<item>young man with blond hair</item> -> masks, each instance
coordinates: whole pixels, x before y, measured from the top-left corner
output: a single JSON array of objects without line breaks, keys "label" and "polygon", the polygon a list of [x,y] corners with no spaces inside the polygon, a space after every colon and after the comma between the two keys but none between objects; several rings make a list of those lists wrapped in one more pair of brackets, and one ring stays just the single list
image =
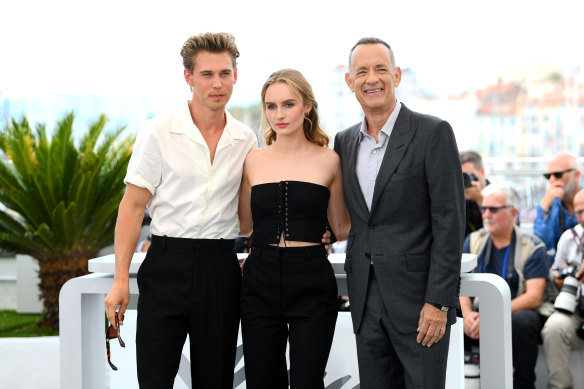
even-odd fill
[{"label": "young man with blond hair", "polygon": [[152,243],[137,276],[139,292],[136,342],[138,380],[141,388],[172,388],[178,370],[182,349],[188,332],[190,340],[192,388],[232,388],[239,319],[239,303],[241,274],[234,248],[234,240],[240,231],[237,210],[243,163],[248,151],[257,145],[255,134],[246,126],[232,117],[225,109],[237,79],[236,60],[239,54],[232,35],[224,33],[207,33],[190,37],[181,50],[185,79],[192,92],[192,99],[180,105],[176,110],[147,121],[139,131],[125,180],[127,188],[119,208],[115,237],[116,266],[113,286],[105,299],[106,311],[109,321],[114,324],[117,306],[121,325],[129,299],[129,265],[139,237],[141,220],[146,206],[151,214]]}]

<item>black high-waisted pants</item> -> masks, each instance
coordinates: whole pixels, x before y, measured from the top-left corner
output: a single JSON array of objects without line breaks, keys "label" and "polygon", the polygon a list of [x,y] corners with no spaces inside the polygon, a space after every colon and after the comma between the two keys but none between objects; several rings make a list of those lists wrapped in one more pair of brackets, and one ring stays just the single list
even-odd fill
[{"label": "black high-waisted pants", "polygon": [[241,300],[241,316],[246,378],[246,388],[251,389],[288,389],[288,378],[285,354],[287,340],[289,340],[290,372],[290,389],[324,389],[323,378],[332,342],[337,316],[337,286],[333,270],[323,245],[290,248],[262,245],[255,246],[244,264]]},{"label": "black high-waisted pants", "polygon": [[139,291],[136,342],[138,380],[141,388],[171,389],[178,371],[181,355],[187,332],[190,340],[192,388],[207,389],[232,389],[239,321],[239,304],[241,280],[241,270],[235,253],[233,240],[217,240],[169,238],[153,236],[152,243],[137,276]]}]

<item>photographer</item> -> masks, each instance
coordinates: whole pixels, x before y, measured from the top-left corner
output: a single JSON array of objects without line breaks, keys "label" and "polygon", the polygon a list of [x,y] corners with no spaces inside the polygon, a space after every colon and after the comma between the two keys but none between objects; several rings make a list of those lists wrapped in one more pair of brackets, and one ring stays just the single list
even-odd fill
[{"label": "photographer", "polygon": [[472,232],[476,231],[483,227],[482,218],[479,208],[483,200],[482,190],[489,184],[485,177],[485,171],[481,155],[474,151],[464,151],[460,153],[461,165],[464,177],[464,181],[466,204],[466,215],[465,236],[467,236]]},{"label": "photographer", "polygon": [[[514,371],[513,378],[513,389],[533,389],[535,380],[535,368],[537,357],[539,333],[545,320],[545,308],[549,307],[551,312],[551,304],[543,304],[546,299],[546,283],[548,268],[544,243],[534,235],[525,232],[516,225],[520,197],[512,187],[504,183],[495,183],[488,186],[483,190],[484,200],[481,208],[484,227],[468,236],[464,242],[463,253],[477,254],[477,266],[473,273],[489,273],[499,275],[508,283],[511,297],[512,350]],[[463,326],[465,337],[465,344],[476,343],[480,337],[479,311],[480,301],[476,307],[477,299],[472,302],[470,297],[460,296],[460,303],[463,316]]]},{"label": "photographer", "polygon": [[[583,261],[584,249],[584,190],[580,190],[574,197],[574,208],[578,223],[573,229],[569,229],[563,233],[559,241],[555,261],[550,271],[550,278],[561,293],[556,300],[556,311],[548,319],[542,331],[543,345],[548,372],[548,388],[573,388],[573,380],[570,368],[570,349],[575,348],[584,348],[584,334],[583,323],[584,309],[581,295],[584,271]],[[566,278],[565,273],[579,281],[573,282],[579,287],[562,289]],[[558,303],[561,298],[569,303],[572,297],[572,304],[566,304],[570,308],[558,310]],[[569,266],[574,270],[570,272]]]},{"label": "photographer", "polygon": [[574,213],[574,198],[576,193],[579,189],[580,178],[581,174],[578,168],[577,160],[575,156],[565,153],[561,153],[554,156],[548,164],[546,173],[543,174],[544,178],[549,181],[549,186],[540,204],[536,207],[537,213],[533,228],[535,234],[543,240],[547,247],[549,262],[553,265],[558,242],[561,235],[568,229],[579,223]]}]

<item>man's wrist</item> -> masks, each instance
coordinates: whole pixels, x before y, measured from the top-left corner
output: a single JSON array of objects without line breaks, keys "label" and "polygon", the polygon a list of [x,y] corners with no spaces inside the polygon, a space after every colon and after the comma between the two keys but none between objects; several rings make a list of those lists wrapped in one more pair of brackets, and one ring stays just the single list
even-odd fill
[{"label": "man's wrist", "polygon": [[445,305],[429,302],[428,303],[436,308],[441,310],[442,311],[447,312],[450,308],[450,307]]}]

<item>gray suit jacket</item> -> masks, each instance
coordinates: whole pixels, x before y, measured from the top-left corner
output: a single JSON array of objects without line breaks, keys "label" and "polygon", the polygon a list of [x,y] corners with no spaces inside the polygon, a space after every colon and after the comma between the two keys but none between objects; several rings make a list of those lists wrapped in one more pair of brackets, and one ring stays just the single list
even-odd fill
[{"label": "gray suit jacket", "polygon": [[[354,331],[359,332],[368,285],[370,264],[372,259],[384,302],[396,329],[402,333],[416,332],[421,309],[425,301],[459,308],[459,280],[465,221],[465,199],[459,154],[451,125],[438,118],[413,112],[403,104],[390,137],[386,152],[375,183],[371,212],[369,212],[356,176],[356,158],[359,141],[360,123],[336,134],[334,148],[340,157],[343,172],[344,190],[352,224],[348,239],[345,265]],[[448,324],[456,322],[456,309],[449,309]]]}]

